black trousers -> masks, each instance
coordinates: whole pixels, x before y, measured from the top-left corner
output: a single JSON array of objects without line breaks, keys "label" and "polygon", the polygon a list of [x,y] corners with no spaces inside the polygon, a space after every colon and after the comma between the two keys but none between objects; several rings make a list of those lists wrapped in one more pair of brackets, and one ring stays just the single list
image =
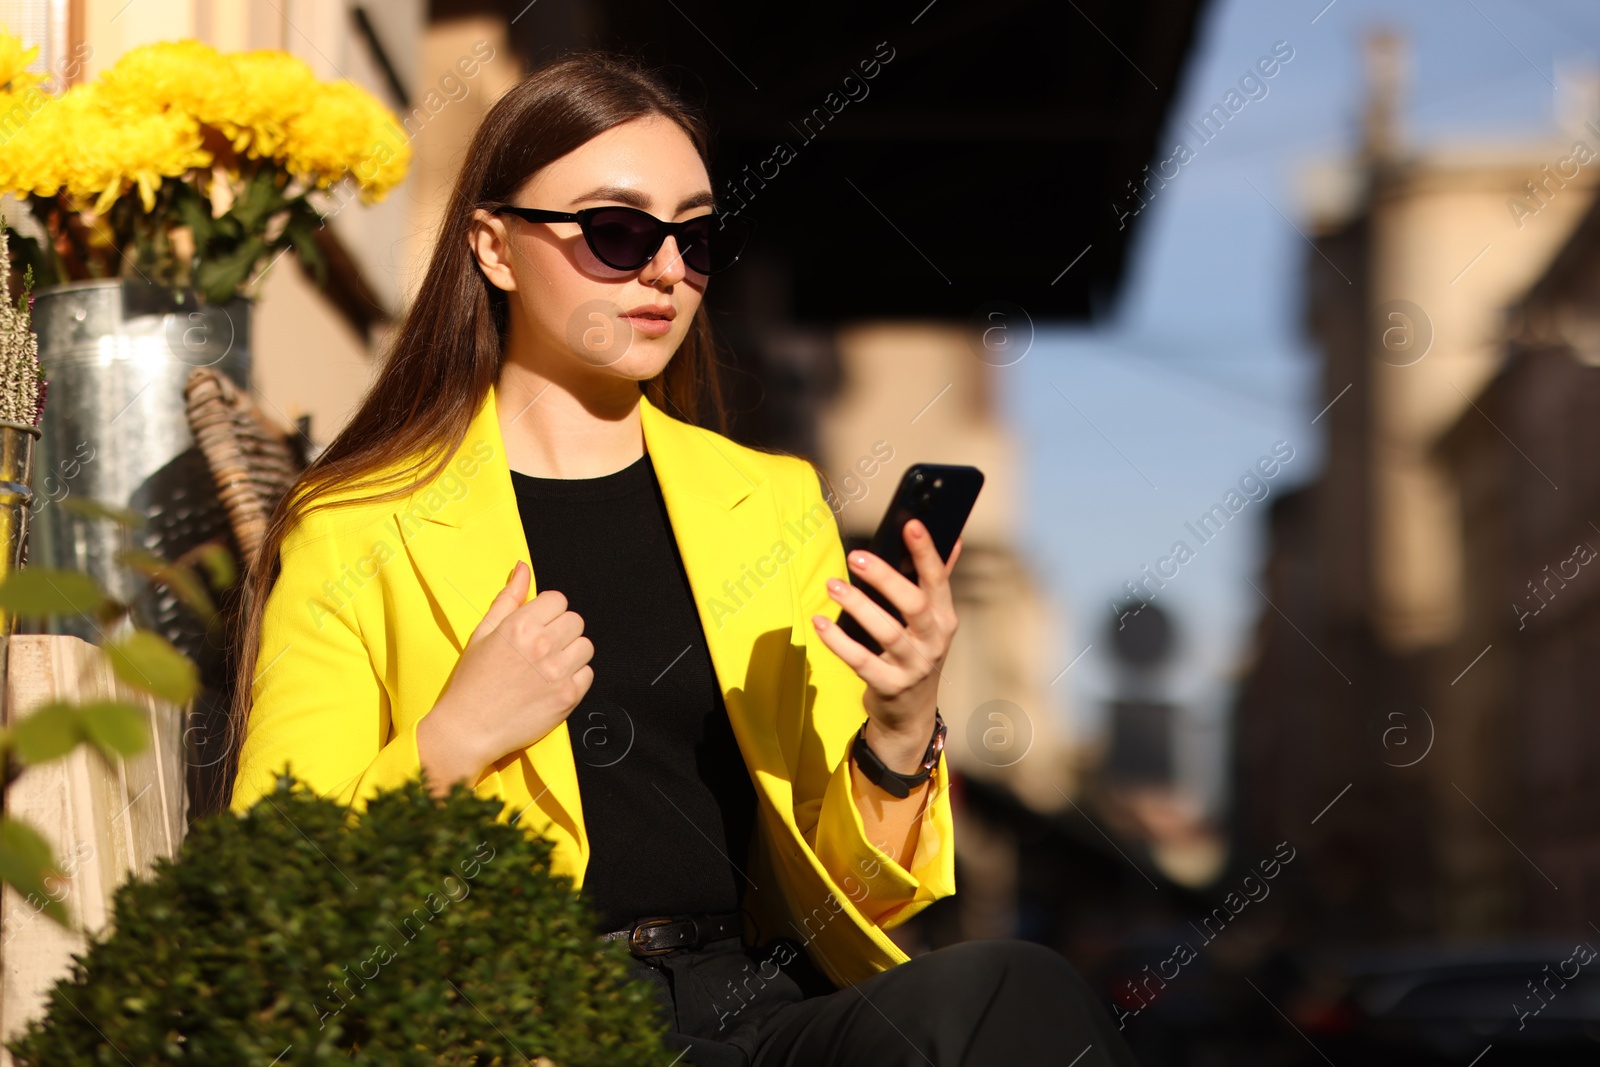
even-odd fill
[{"label": "black trousers", "polygon": [[679,1064],[701,1067],[1111,1067],[1137,1067],[1106,1010],[1068,962],[1046,946],[1015,939],[989,939],[961,943],[926,953],[845,989],[838,989],[812,966],[801,944],[785,937],[756,949],[731,936],[700,947],[631,960],[638,975],[652,981],[668,1030],[667,1046],[684,1052]]}]

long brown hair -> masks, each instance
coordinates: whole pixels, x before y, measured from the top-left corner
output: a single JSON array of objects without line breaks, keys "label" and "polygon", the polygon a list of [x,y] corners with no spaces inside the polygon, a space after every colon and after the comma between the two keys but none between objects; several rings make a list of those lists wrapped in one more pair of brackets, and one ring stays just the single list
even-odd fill
[{"label": "long brown hair", "polygon": [[[628,56],[594,49],[568,54],[523,78],[490,107],[467,150],[425,276],[368,391],[349,421],[278,503],[257,559],[244,578],[239,614],[223,788],[230,791],[249,717],[264,607],[279,572],[279,552],[285,536],[299,520],[321,508],[402,498],[439,474],[457,449],[500,372],[508,317],[507,294],[486,280],[468,243],[474,209],[504,205],[535,172],[614,126],[645,115],[665,116],[683,128],[709,169],[708,128],[699,110],[682,100],[661,75]],[[715,419],[710,427],[724,434],[727,428],[708,313],[702,302],[680,347],[661,374],[644,385],[651,402],[681,419],[699,424],[703,407]]]}]

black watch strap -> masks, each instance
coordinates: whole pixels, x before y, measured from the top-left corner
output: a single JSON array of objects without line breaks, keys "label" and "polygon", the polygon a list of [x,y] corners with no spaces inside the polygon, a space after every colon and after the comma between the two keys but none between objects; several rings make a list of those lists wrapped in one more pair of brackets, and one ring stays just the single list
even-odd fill
[{"label": "black watch strap", "polygon": [[944,745],[947,729],[941,714],[936,706],[934,731],[918,771],[908,775],[897,772],[888,767],[871,748],[864,736],[866,722],[862,725],[854,739],[852,753],[857,765],[869,781],[899,798],[907,797],[912,789],[927,782],[937,764]]}]

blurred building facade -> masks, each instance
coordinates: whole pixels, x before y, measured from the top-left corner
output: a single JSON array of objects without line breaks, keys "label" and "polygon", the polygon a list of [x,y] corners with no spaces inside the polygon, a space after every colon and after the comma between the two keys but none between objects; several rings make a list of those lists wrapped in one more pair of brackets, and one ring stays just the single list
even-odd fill
[{"label": "blurred building facade", "polygon": [[1496,822],[1526,855],[1485,839],[1467,855],[1473,865],[1457,873],[1461,882],[1480,879],[1497,887],[1495,920],[1552,936],[1583,930],[1600,908],[1600,814],[1587,787],[1600,775],[1600,726],[1592,710],[1600,649],[1600,526],[1600,305],[1600,206],[1597,202],[1584,216],[1546,272],[1507,312],[1503,366],[1435,449],[1461,499],[1460,526],[1465,557],[1461,627],[1449,653],[1463,661],[1487,647],[1504,658],[1458,705],[1470,700],[1473,720],[1482,734],[1461,774],[1498,783]]},{"label": "blurred building facade", "polygon": [[[838,392],[820,413],[818,461],[840,487],[837,516],[849,547],[867,544],[907,468],[918,462],[975,465],[985,473],[985,482],[966,528],[953,588],[961,630],[941,672],[940,707],[948,726],[947,759],[955,772],[1011,793],[1026,808],[1042,814],[1060,814],[1075,786],[1075,752],[1062,730],[1068,714],[1063,687],[1050,684],[1065,663],[1065,621],[1039,592],[1040,583],[1016,547],[1024,476],[1015,445],[994,407],[995,379],[1006,370],[983,360],[980,335],[963,325],[924,323],[857,323],[836,334],[841,376]],[[957,842],[960,890],[954,901],[964,936],[1012,936],[1019,922],[1019,841],[1009,825],[986,825],[981,814],[966,807]]]},{"label": "blurred building facade", "polygon": [[1583,646],[1579,578],[1545,614],[1540,639],[1511,612],[1580,540],[1597,501],[1582,417],[1589,391],[1583,273],[1596,255],[1595,193],[1600,167],[1600,96],[1593,87],[1560,117],[1557,134],[1533,142],[1411,148],[1401,127],[1407,59],[1403,41],[1382,31],[1368,40],[1369,92],[1361,157],[1308,177],[1314,251],[1306,257],[1305,322],[1323,358],[1321,425],[1329,446],[1322,476],[1274,504],[1263,588],[1276,610],[1264,610],[1235,718],[1235,830],[1249,853],[1286,839],[1303,845],[1318,876],[1299,883],[1300,917],[1317,940],[1403,936],[1488,937],[1547,925],[1550,913],[1529,889],[1552,887],[1522,855],[1546,841],[1552,861],[1600,851],[1571,804],[1567,820],[1546,818],[1554,757],[1569,777],[1586,760],[1575,651]]}]

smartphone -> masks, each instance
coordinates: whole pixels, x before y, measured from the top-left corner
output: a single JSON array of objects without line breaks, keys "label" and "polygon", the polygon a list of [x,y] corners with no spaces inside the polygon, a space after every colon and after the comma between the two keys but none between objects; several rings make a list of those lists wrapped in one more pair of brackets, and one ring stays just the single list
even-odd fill
[{"label": "smartphone", "polygon": [[[984,476],[977,467],[918,463],[907,468],[874,535],[864,547],[916,584],[919,580],[914,560],[904,542],[903,527],[913,517],[924,523],[942,560],[948,561],[983,484]],[[838,623],[843,631],[876,655],[883,649],[861,626],[849,611],[842,611]],[[851,570],[849,580],[903,625],[904,617],[878,589]]]}]

